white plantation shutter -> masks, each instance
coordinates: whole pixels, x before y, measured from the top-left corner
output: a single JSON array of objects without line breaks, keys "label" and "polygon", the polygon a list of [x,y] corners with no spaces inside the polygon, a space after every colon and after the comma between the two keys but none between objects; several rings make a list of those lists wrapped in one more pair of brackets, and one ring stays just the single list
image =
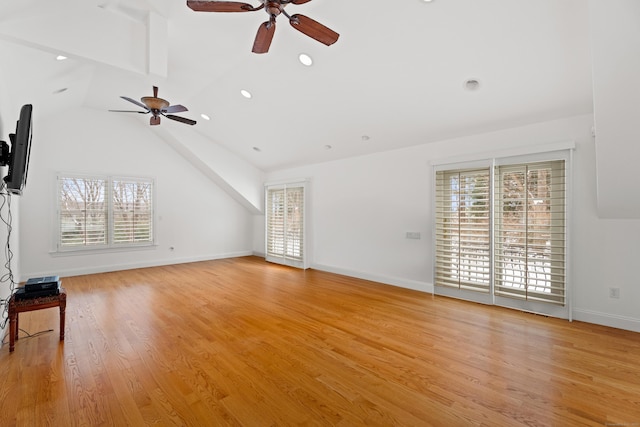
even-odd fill
[{"label": "white plantation shutter", "polygon": [[102,248],[107,248],[115,246],[150,245],[154,242],[153,217],[153,180],[145,178],[121,178],[76,176],[66,175],[58,177],[58,249],[63,251]]},{"label": "white plantation shutter", "polygon": [[436,176],[436,197],[435,216],[436,220],[435,241],[436,248],[435,277],[435,285],[488,293],[490,289],[490,273],[491,269],[490,246],[490,169],[484,168],[455,171],[437,171]]},{"label": "white plantation shutter", "polygon": [[496,237],[495,242],[495,294],[502,296],[565,305],[565,298],[565,163],[562,159],[557,161],[501,166],[496,167],[495,174]]},{"label": "white plantation shutter", "polygon": [[289,183],[291,184],[271,185],[266,186],[266,213],[265,217],[266,243],[266,260],[297,267],[306,268],[305,255],[305,187],[305,183]]},{"label": "white plantation shutter", "polygon": [[571,316],[568,308],[567,249],[567,171],[571,156],[569,151],[545,152],[489,160],[492,166],[480,167],[485,161],[477,161],[474,168],[447,169],[447,165],[438,166],[435,173],[434,276],[434,293],[561,317]]},{"label": "white plantation shutter", "polygon": [[63,247],[90,247],[103,246],[107,244],[107,221],[108,217],[107,184],[106,179],[96,178],[68,177],[58,177],[59,209],[59,244]]},{"label": "white plantation shutter", "polygon": [[113,220],[113,244],[129,243],[152,242],[153,238],[153,228],[152,189],[152,181],[140,179],[134,180],[130,179],[126,180],[118,179],[114,179],[112,184]]}]

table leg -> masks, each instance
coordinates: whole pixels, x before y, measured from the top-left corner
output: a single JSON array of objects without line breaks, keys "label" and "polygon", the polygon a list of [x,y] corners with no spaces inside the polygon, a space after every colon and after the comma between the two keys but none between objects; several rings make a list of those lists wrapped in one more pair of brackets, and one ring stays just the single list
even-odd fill
[{"label": "table leg", "polygon": [[10,312],[9,315],[9,326],[10,340],[10,344],[9,351],[12,352],[14,351],[14,347],[15,343],[17,328],[17,313],[15,312]]},{"label": "table leg", "polygon": [[66,301],[66,294],[62,294],[60,297],[60,303],[59,307],[60,311],[60,341],[64,341],[65,329],[65,323]]}]

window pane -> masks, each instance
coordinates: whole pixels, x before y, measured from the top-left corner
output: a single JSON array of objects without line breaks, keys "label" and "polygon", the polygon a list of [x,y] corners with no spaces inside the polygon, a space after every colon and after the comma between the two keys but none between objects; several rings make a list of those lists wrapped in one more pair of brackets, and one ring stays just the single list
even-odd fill
[{"label": "window pane", "polygon": [[496,294],[509,297],[565,304],[564,257],[565,250],[564,197],[564,161],[549,162],[498,167],[496,179],[499,189],[496,195]]},{"label": "window pane", "polygon": [[285,256],[292,258],[301,259],[303,254],[303,237],[304,223],[303,219],[304,209],[304,193],[302,187],[296,188],[288,188],[286,194],[286,208],[287,216],[285,224],[286,228],[286,241]]},{"label": "window pane", "polygon": [[455,171],[443,171],[436,174],[437,183],[436,195],[436,285],[488,292],[490,284],[490,176],[488,168],[479,170]]},{"label": "window pane", "polygon": [[282,190],[270,190],[268,193],[268,199],[267,206],[268,210],[267,215],[267,254],[275,256],[284,256],[285,240],[285,214],[285,192],[283,188]]},{"label": "window pane", "polygon": [[64,247],[103,245],[107,243],[107,215],[106,192],[106,182],[102,179],[91,179],[67,177],[59,179],[60,227],[60,245]]},{"label": "window pane", "polygon": [[114,180],[112,188],[113,218],[113,240],[114,244],[145,242],[151,242],[153,234],[152,221],[152,183],[149,181],[132,181]]}]

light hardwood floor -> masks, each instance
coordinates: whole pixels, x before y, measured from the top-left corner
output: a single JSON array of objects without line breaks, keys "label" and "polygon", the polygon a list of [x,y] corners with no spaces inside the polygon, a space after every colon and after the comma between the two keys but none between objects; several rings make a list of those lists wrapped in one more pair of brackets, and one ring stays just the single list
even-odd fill
[{"label": "light hardwood floor", "polygon": [[0,352],[0,426],[286,426],[290,425],[381,426],[573,426],[640,426],[640,334],[578,322],[574,323],[495,307],[489,307],[312,270],[303,271],[267,263],[258,257],[239,258],[66,278],[62,280],[68,294],[65,342],[59,342],[57,308],[21,314],[20,326],[31,334],[50,329],[54,330],[29,339],[22,333],[12,354],[5,343]]}]

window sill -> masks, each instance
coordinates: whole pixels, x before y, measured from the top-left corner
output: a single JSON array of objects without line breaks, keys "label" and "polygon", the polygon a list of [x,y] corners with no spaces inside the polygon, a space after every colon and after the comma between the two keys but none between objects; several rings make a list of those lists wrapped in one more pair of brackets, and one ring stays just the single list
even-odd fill
[{"label": "window sill", "polygon": [[79,248],[49,251],[49,254],[54,257],[59,257],[70,256],[102,254],[113,253],[126,252],[139,251],[156,250],[159,244],[149,244],[145,245],[120,246],[114,247],[88,248]]}]

